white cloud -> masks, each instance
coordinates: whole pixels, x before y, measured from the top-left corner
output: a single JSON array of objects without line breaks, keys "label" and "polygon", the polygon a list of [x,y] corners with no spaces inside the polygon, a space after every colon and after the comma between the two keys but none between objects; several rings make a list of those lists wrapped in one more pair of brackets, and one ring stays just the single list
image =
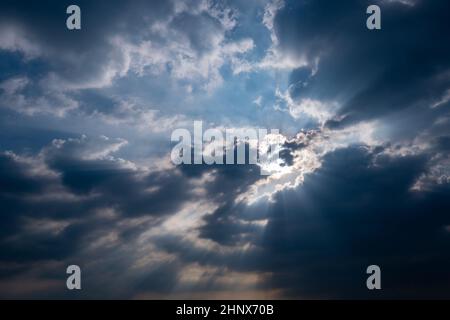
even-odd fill
[{"label": "white cloud", "polygon": [[210,50],[199,53],[184,35],[178,31],[168,29],[169,25],[162,26],[159,22],[158,29],[166,28],[164,32],[170,34],[170,40],[162,43],[149,40],[136,44],[130,43],[126,38],[120,37],[116,37],[113,41],[116,47],[120,47],[129,66],[129,69],[139,75],[151,74],[158,75],[167,72],[169,66],[169,73],[172,78],[176,80],[187,80],[191,82],[191,86],[196,85],[208,91],[218,87],[223,81],[220,71],[221,67],[228,62],[232,64],[234,73],[240,73],[244,68],[244,61],[239,56],[253,49],[254,45],[252,40],[248,38],[233,42],[227,42],[224,35],[225,29],[220,33],[215,34],[205,38],[205,41],[209,41]]},{"label": "white cloud", "polygon": [[262,96],[258,96],[257,99],[256,97],[254,101],[253,99],[253,103],[257,105],[259,107],[261,107],[262,103]]},{"label": "white cloud", "polygon": [[282,110],[286,109],[289,113],[294,119],[299,119],[304,116],[312,118],[316,120],[321,124],[323,124],[332,117],[335,113],[339,106],[336,102],[325,102],[318,100],[307,98],[303,98],[296,102],[291,96],[288,90],[282,92],[277,88],[274,95],[278,98],[278,102],[284,105],[285,108],[280,108],[279,104],[277,109]]},{"label": "white cloud", "polygon": [[65,156],[71,155],[84,160],[112,159],[111,155],[116,152],[128,143],[125,139],[119,138],[114,139],[104,136],[100,136],[96,138],[89,138],[84,135],[80,138],[58,139],[53,140],[52,145],[44,150],[46,154],[51,154],[63,152]]},{"label": "white cloud", "polygon": [[4,81],[4,82],[0,83],[0,89],[4,90],[4,93],[9,96],[16,94],[16,93],[21,91],[28,85],[29,81],[30,80],[26,77],[14,77],[16,78],[11,78]]},{"label": "white cloud", "polygon": [[39,45],[33,41],[27,36],[26,32],[17,26],[9,25],[0,25],[0,49],[9,51],[18,52],[22,53],[26,60],[34,59],[42,54],[42,51]]},{"label": "white cloud", "polygon": [[447,90],[446,90],[442,97],[436,102],[430,107],[432,108],[436,108],[441,106],[444,105],[450,101],[450,89],[449,89]]},{"label": "white cloud", "polygon": [[[39,84],[37,86],[28,78],[23,76],[8,79],[1,83],[0,82],[0,87],[3,91],[0,96],[1,97],[0,106],[4,108],[8,108],[17,112],[29,115],[40,114],[52,114],[59,117],[63,116],[69,111],[78,108],[78,102],[62,92],[51,88],[41,88]],[[39,92],[36,96],[28,94],[24,91],[28,86]]]}]

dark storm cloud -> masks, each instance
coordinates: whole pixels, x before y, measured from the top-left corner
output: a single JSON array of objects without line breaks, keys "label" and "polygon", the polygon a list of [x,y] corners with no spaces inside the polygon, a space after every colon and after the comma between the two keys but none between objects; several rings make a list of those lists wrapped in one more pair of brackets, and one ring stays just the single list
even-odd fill
[{"label": "dark storm cloud", "polygon": [[1,178],[0,191],[1,193],[22,194],[27,193],[38,192],[42,190],[43,184],[38,181],[27,176],[24,171],[21,165],[14,161],[13,157],[8,154],[2,154],[0,157]]},{"label": "dark storm cloud", "polygon": [[[337,150],[325,156],[322,167],[306,177],[304,184],[295,189],[278,192],[269,208],[242,208],[234,210],[225,205],[207,220],[211,223],[203,227],[203,234],[220,242],[220,234],[212,221],[221,221],[227,237],[227,244],[239,243],[239,234],[244,235],[248,232],[235,223],[236,219],[244,216],[245,211],[259,212],[260,218],[268,218],[268,224],[262,235],[252,240],[261,251],[236,267],[274,273],[266,288],[281,288],[287,297],[342,298],[369,298],[448,297],[450,258],[450,235],[448,230],[450,205],[448,184],[439,185],[426,192],[412,192],[411,188],[425,169],[431,155],[397,157],[387,155],[383,146],[372,151],[368,147],[357,146]],[[365,288],[366,269],[371,263],[381,266],[383,290],[379,292],[370,292]]]},{"label": "dark storm cloud", "polygon": [[[114,47],[110,41],[112,36],[124,33],[139,40],[143,36],[151,23],[159,19],[165,20],[173,11],[172,2],[168,1],[145,1],[135,0],[131,7],[128,1],[101,1],[78,1],[77,5],[82,9],[82,29],[76,32],[72,32],[66,28],[65,24],[67,17],[66,8],[73,3],[69,1],[5,1],[0,6],[1,27],[5,29],[13,27],[18,36],[28,40],[31,46],[35,48],[35,55],[45,61],[52,72],[65,81],[73,84],[83,86],[92,81],[94,88],[96,81],[100,87],[103,78],[108,71],[118,72],[126,66],[119,48]],[[27,54],[27,47],[21,48]]]},{"label": "dark storm cloud", "polygon": [[291,95],[297,98],[308,97],[324,100],[337,100],[343,103],[335,121],[331,121],[327,124],[332,128],[364,120],[371,119],[410,108],[415,112],[419,109],[427,109],[442,98],[450,85],[450,48],[448,37],[450,26],[447,13],[450,9],[448,1],[415,1],[413,6],[398,2],[378,1],[382,14],[382,30],[369,31],[366,27],[366,9],[374,1],[348,1],[342,2],[317,0],[319,1],[294,1],[286,3],[285,7],[275,17],[275,31],[279,41],[281,50],[305,58],[313,65],[316,58],[320,59],[316,75],[304,68],[293,72],[291,78]]},{"label": "dark storm cloud", "polygon": [[[64,281],[64,273],[51,268],[48,274],[41,273],[39,267],[53,261],[69,264],[74,261],[81,265],[92,265],[95,260],[94,267],[84,267],[87,293],[76,297],[131,297],[143,291],[150,291],[156,294],[168,293],[177,281],[177,275],[187,263],[223,264],[231,257],[205,251],[176,236],[162,235],[154,238],[152,242],[156,249],[176,254],[178,258],[172,262],[162,262],[150,270],[134,275],[123,272],[135,261],[129,257],[135,250],[126,249],[127,243],[134,243],[146,231],[160,222],[161,217],[176,213],[188,201],[193,201],[200,196],[194,192],[192,182],[206,174],[212,174],[212,178],[202,186],[212,202],[228,203],[260,177],[258,167],[238,165],[226,166],[190,166],[146,172],[129,168],[120,160],[111,156],[124,141],[119,139],[84,137],[65,140],[56,140],[37,155],[21,156],[6,152],[0,158],[2,214],[2,226],[0,230],[0,246],[1,282],[15,277],[22,282],[32,270],[38,277],[29,279],[30,285],[42,280]],[[120,240],[90,252],[88,248],[96,241],[112,233],[116,233]],[[62,288],[53,292],[35,291],[34,297],[52,296],[67,297]],[[151,222],[127,225],[127,220],[152,217]],[[117,214],[113,216],[102,216],[101,211],[112,210]],[[116,282],[110,282],[110,277],[123,279]],[[0,292],[0,296],[8,296],[8,292]],[[103,262],[98,261],[98,254],[102,257]],[[180,252],[180,248],[186,248],[185,252]]]},{"label": "dark storm cloud", "polygon": [[[52,146],[41,152],[42,158],[21,158],[11,153],[5,153],[0,156],[0,195],[2,202],[2,223],[0,228],[1,256],[2,260],[15,260],[26,261],[62,258],[73,254],[81,244],[81,239],[97,228],[106,227],[107,223],[100,227],[100,219],[95,220],[95,213],[101,210],[112,208],[119,214],[119,220],[145,215],[158,217],[177,210],[183,202],[192,197],[187,180],[179,179],[183,176],[174,170],[147,173],[125,168],[119,160],[84,159],[80,157],[84,152],[91,153],[109,146],[103,139],[96,140],[90,145],[89,138],[67,140],[59,147]],[[68,227],[59,232],[33,232],[23,229],[27,219],[50,219],[58,223],[70,222]],[[53,172],[39,172],[46,164]],[[25,160],[34,159],[34,163]],[[110,141],[112,146],[116,141]]]},{"label": "dark storm cloud", "polygon": [[[207,196],[212,202],[222,204],[212,215],[205,218],[207,227],[201,229],[200,236],[206,238],[213,240],[218,243],[225,245],[232,243],[236,243],[237,238],[232,240],[235,236],[244,241],[242,234],[243,230],[250,233],[256,229],[254,226],[239,226],[231,221],[235,212],[239,213],[243,207],[234,204],[236,198],[242,193],[246,192],[250,186],[259,180],[267,178],[260,175],[260,167],[257,165],[241,165],[237,164],[217,165],[182,165],[181,170],[186,177],[198,177],[203,174],[213,172],[214,179],[206,184]],[[234,159],[237,159],[237,147],[234,150]],[[246,163],[248,163],[248,146],[246,149]],[[226,163],[225,155],[223,162]]]},{"label": "dark storm cloud", "polygon": [[35,179],[29,178],[23,171],[22,167],[14,161],[11,156],[3,154],[0,157],[0,173],[1,177],[0,182],[0,194],[2,206],[2,215],[1,217],[3,222],[0,227],[0,236],[3,237],[6,235],[14,234],[18,229],[17,224],[18,217],[13,213],[8,212],[8,208],[15,208],[12,210],[16,211],[22,205],[15,199],[26,193],[38,192],[43,189],[43,185]]},{"label": "dark storm cloud", "polygon": [[[321,169],[307,177],[303,185],[294,190],[279,191],[270,207],[256,205],[250,208],[243,205],[232,205],[240,187],[241,192],[256,179],[240,169],[246,166],[232,166],[218,174],[222,177],[212,182],[209,192],[211,197],[222,200],[224,204],[205,220],[206,224],[202,229],[202,237],[231,246],[249,242],[260,249],[248,251],[244,257],[239,252],[226,254],[197,248],[179,237],[161,235],[152,241],[160,249],[177,255],[178,260],[135,277],[122,276],[129,281],[115,284],[122,295],[132,295],[142,291],[169,293],[176,284],[176,275],[186,263],[196,263],[229,268],[233,270],[272,273],[271,280],[263,286],[267,289],[281,289],[286,297],[444,297],[448,283],[447,271],[450,266],[449,256],[450,236],[446,227],[450,224],[449,213],[448,185],[441,185],[428,192],[410,192],[411,187],[426,168],[429,156],[392,157],[385,154],[386,149],[381,147],[374,150],[361,146],[338,150],[326,156]],[[25,236],[20,240],[2,247],[2,260],[19,262],[53,259],[66,259],[74,255],[89,238],[92,231],[114,229],[114,224],[103,221],[87,220],[91,222],[72,225],[57,236],[39,234]],[[86,182],[80,184],[69,177],[71,170],[79,170],[83,160],[62,162],[52,153],[53,168],[67,177],[64,184],[75,193],[102,192],[101,200],[95,200],[94,208],[109,205],[119,205],[123,215],[134,214],[135,210],[120,206],[125,197],[139,198],[133,185],[138,182],[132,178],[119,177],[127,171],[111,174],[106,180],[97,172],[101,162],[85,161],[80,172],[86,171]],[[110,260],[109,267],[99,266],[95,271],[103,275],[87,281],[88,285],[117,276],[127,265],[109,249],[104,249],[102,255]],[[371,295],[365,288],[365,268],[371,264],[381,265],[383,274],[383,293]],[[170,178],[163,173],[145,178],[146,186],[165,186]],[[264,232],[252,225],[241,225],[236,219],[250,220],[268,218],[268,223]],[[2,163],[24,180],[29,179],[28,175],[9,159],[3,159]],[[114,297],[104,289],[115,285],[105,285],[101,289],[90,288],[89,297]],[[213,170],[208,166],[192,166],[197,172],[182,168],[191,178]],[[215,184],[225,183],[229,189],[229,195],[218,195]],[[132,240],[144,230],[131,229],[122,236]],[[31,187],[17,190],[18,194],[40,192],[33,182]],[[8,275],[19,273],[23,266],[8,271]],[[402,291],[412,282],[415,290],[407,292]],[[30,212],[46,208],[33,204]],[[74,217],[84,209],[74,208]],[[125,185],[121,190],[110,191]],[[48,208],[56,203],[47,203]],[[108,165],[102,164],[108,172]],[[20,234],[20,228],[14,232]],[[57,276],[47,275],[51,279]],[[90,171],[93,178],[88,177]]]},{"label": "dark storm cloud", "polygon": [[69,239],[75,234],[68,229],[62,237],[56,238],[44,233],[30,236],[26,235],[21,238],[22,228],[24,222],[24,218],[29,217],[39,218],[52,216],[51,211],[60,209],[59,210],[67,212],[57,201],[52,205],[52,209],[46,212],[47,206],[39,202],[35,207],[32,201],[27,201],[28,197],[35,195],[44,195],[55,182],[50,177],[40,176],[36,176],[30,173],[26,163],[20,163],[10,154],[2,154],[0,157],[0,179],[2,187],[0,190],[0,198],[2,205],[2,223],[0,229],[0,260],[4,262],[7,261],[13,261],[17,262],[43,260],[50,258],[60,258],[66,256],[67,252],[72,252],[71,247],[67,244],[74,243]]}]

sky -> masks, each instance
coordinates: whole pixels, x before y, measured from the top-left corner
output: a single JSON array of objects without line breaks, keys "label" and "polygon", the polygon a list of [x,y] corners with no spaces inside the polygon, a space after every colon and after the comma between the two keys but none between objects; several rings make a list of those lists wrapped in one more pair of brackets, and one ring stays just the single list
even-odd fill
[{"label": "sky", "polygon": [[[367,0],[345,1],[313,0],[252,0],[244,1],[184,0],[3,1],[0,9],[0,298],[119,299],[351,299],[450,298],[450,2],[443,0]],[[278,129],[282,140],[279,167],[269,176],[260,175],[258,164],[232,165],[175,165],[171,160],[171,133],[180,127],[192,131],[194,121],[202,121],[205,128],[228,129],[257,128]],[[66,290],[66,267],[77,264],[82,270],[82,290]],[[66,8],[73,3],[81,8],[81,30],[66,29]],[[381,8],[381,30],[366,29],[366,8],[374,3]],[[380,266],[382,290],[367,290],[367,266]]]}]

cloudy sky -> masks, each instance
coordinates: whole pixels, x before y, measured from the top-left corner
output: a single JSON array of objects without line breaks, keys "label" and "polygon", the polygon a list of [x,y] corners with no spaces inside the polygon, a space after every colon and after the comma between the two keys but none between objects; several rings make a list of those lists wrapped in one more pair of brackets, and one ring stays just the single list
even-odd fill
[{"label": "cloudy sky", "polygon": [[[129,298],[413,298],[450,297],[450,3],[445,0],[387,0],[333,1],[325,0],[167,1],[105,1],[14,1],[0,2],[0,298]],[[260,176],[258,165],[173,165],[170,159],[172,131],[178,128],[192,129],[194,120],[209,128],[256,128],[279,129],[283,139],[282,163],[271,176]],[[66,290],[66,266],[78,264],[82,271],[82,291]],[[66,28],[66,6],[75,3],[81,7],[82,30],[70,31]],[[382,291],[366,290],[367,265],[380,265],[382,273]],[[367,6],[379,4],[382,14],[382,30],[366,29]]]}]

